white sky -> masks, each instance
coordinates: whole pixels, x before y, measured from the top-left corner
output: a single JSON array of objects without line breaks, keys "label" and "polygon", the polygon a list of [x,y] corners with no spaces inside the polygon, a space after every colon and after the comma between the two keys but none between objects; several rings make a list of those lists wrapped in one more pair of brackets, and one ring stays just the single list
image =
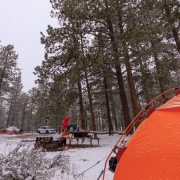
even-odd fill
[{"label": "white sky", "polygon": [[52,9],[51,4],[49,0],[0,0],[0,41],[0,45],[5,46],[9,44],[14,45],[15,52],[19,55],[18,62],[18,66],[22,71],[22,82],[24,87],[22,91],[27,92],[32,88],[36,86],[34,82],[37,77],[33,74],[35,66],[41,65],[41,63],[44,58],[44,46],[40,42],[40,36],[41,38],[40,31],[46,34],[47,26],[50,25],[54,27],[58,26],[57,20],[50,17],[50,12]]}]

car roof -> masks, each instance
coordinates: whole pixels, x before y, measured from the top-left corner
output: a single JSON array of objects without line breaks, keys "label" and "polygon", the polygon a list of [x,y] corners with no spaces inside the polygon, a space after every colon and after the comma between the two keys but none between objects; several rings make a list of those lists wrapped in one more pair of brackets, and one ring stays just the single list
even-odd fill
[{"label": "car roof", "polygon": [[46,127],[51,127],[49,126],[43,126]]}]

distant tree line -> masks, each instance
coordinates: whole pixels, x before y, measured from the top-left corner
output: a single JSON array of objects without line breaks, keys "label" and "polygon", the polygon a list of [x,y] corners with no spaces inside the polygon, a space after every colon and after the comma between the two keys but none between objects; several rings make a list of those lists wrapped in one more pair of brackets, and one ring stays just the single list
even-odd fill
[{"label": "distant tree line", "polygon": [[[41,93],[43,92],[43,102],[47,110],[49,115],[54,115],[61,118],[67,113],[71,115],[74,122],[80,125],[83,129],[102,130],[107,130],[111,131],[126,128],[142,107],[158,94],[172,87],[179,85],[179,64],[180,42],[179,38],[180,4],[178,0],[143,1],[135,0],[130,1],[104,0],[100,1],[92,0],[83,1],[73,0],[51,0],[52,8],[51,15],[59,20],[59,27],[54,28],[48,25],[47,35],[41,33],[41,43],[45,45],[45,58],[41,66],[35,67],[35,73],[38,78],[36,82]],[[38,97],[42,99],[42,94]]]},{"label": "distant tree line", "polygon": [[32,115],[35,111],[34,107],[33,109],[32,97],[31,92],[34,90],[32,90],[28,93],[24,93],[22,90],[23,87],[21,79],[21,71],[18,67],[18,62],[17,64],[18,56],[18,55],[15,50],[13,45],[9,45],[5,46],[0,45],[0,129],[9,127],[10,126],[15,126],[19,128],[28,130],[32,129],[32,124],[31,124],[33,116]]},{"label": "distant tree line", "polygon": [[[51,125],[56,128],[60,125],[63,118],[67,114],[71,116],[70,123],[80,126],[82,129],[101,130],[108,130],[110,135],[113,130],[125,129],[131,121],[146,104],[157,95],[170,88],[178,86],[180,81],[180,39],[179,35],[180,15],[180,2],[177,0],[157,0],[159,1],[141,0],[88,0],[84,1],[74,0],[50,0],[52,7],[51,16],[58,19],[59,27],[54,28],[49,25],[47,31],[47,35],[41,32],[41,42],[45,48],[45,54],[41,66],[36,67],[34,73],[37,77],[36,83],[37,87],[30,90],[29,94],[24,94],[24,96],[17,106],[18,99],[14,95],[9,97],[9,108],[6,112],[6,122],[18,122],[24,124],[27,129],[31,129],[39,125]],[[0,78],[1,97],[7,97],[6,83],[5,78],[1,87],[1,80]],[[16,107],[22,107],[14,117],[18,118],[12,120],[12,115]],[[15,90],[10,93],[18,94],[18,89]],[[3,64],[1,68],[3,76]],[[9,120],[7,111],[10,113]]]}]

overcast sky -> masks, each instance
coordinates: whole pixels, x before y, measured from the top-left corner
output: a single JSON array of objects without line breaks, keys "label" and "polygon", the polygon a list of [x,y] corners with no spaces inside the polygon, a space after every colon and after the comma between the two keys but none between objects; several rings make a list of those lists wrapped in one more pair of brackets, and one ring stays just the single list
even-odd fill
[{"label": "overcast sky", "polygon": [[9,44],[14,45],[15,50],[19,57],[17,63],[18,61],[18,66],[22,71],[22,82],[24,87],[23,90],[25,92],[36,86],[34,82],[36,77],[33,73],[35,67],[42,64],[41,63],[44,58],[44,46],[40,42],[40,36],[41,38],[40,31],[46,34],[47,26],[50,25],[54,27],[58,27],[58,23],[56,19],[50,17],[50,11],[52,10],[50,0],[0,0],[0,45],[5,46]]}]

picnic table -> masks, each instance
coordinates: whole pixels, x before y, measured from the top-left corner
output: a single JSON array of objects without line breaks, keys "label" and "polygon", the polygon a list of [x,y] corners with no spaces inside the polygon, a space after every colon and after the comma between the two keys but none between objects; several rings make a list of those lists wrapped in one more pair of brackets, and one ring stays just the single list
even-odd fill
[{"label": "picnic table", "polygon": [[81,144],[90,143],[91,147],[93,145],[99,145],[99,138],[97,137],[97,133],[92,131],[86,130],[83,130],[79,131],[72,131],[66,132],[66,135],[59,138],[63,139],[65,138],[69,140],[69,143],[70,145],[73,144],[74,141],[76,144],[80,144],[81,142]]}]

